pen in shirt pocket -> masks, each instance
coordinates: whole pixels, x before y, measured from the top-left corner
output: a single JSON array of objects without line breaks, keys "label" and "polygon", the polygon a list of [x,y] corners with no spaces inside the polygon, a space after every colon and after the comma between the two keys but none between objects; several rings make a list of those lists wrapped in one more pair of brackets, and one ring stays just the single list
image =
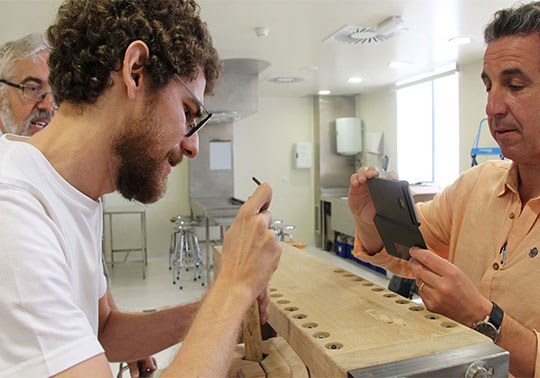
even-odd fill
[{"label": "pen in shirt pocket", "polygon": [[507,254],[507,244],[506,242],[500,250],[501,266],[505,266],[506,262]]}]

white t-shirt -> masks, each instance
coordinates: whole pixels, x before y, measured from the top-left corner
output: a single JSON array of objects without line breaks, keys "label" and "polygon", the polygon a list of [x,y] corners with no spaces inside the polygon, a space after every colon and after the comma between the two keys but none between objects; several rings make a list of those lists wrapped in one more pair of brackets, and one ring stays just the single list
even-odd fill
[{"label": "white t-shirt", "polygon": [[54,375],[104,351],[97,338],[98,328],[98,301],[107,291],[101,261],[102,209],[100,202],[92,200],[73,187],[58,174],[38,149],[25,142],[26,138],[7,134],[0,138],[0,377],[42,377]]}]

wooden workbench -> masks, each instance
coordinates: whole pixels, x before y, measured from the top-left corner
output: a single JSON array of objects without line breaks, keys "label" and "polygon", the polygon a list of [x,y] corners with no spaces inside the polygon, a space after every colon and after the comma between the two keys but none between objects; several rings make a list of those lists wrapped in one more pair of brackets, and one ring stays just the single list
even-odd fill
[{"label": "wooden workbench", "polygon": [[[491,342],[488,338],[443,316],[433,313],[401,296],[299,249],[283,244],[283,253],[279,266],[270,281],[271,292],[270,315],[269,323],[289,344],[306,365],[311,377],[346,377],[351,370],[443,352],[458,348]],[[219,257],[216,252],[215,260],[219,265]]]}]

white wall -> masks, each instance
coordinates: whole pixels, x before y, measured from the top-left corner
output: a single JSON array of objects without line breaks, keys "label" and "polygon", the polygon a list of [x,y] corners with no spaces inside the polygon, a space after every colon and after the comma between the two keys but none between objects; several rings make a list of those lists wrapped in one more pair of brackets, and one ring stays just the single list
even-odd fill
[{"label": "white wall", "polygon": [[[460,172],[470,168],[471,164],[470,150],[477,135],[480,121],[486,117],[485,110],[487,96],[485,88],[480,77],[482,70],[482,60],[481,60],[459,67],[460,103]],[[486,121],[482,126],[481,139],[480,137],[479,147],[492,147],[497,146],[491,135]],[[485,155],[477,157],[477,161],[480,163],[489,159],[498,159],[497,156]]]},{"label": "white wall", "polygon": [[[390,158],[389,162],[388,171],[397,171],[397,164],[396,159],[397,155],[396,102],[395,94],[388,86],[377,91],[364,95],[357,96],[357,115],[363,122],[366,132],[383,131],[383,148],[384,154]],[[370,166],[372,165],[380,168],[381,165],[380,156],[374,154],[364,153],[365,158],[364,165]]]},{"label": "white wall", "polygon": [[297,227],[293,232],[294,239],[313,243],[314,215],[314,196],[313,169],[295,169],[293,163],[293,145],[297,142],[313,142],[313,100],[309,98],[260,98],[258,112],[236,123],[233,128],[234,142],[235,198],[246,199],[254,191],[255,185],[251,179],[252,175],[271,184],[273,188],[273,199],[270,209],[275,219],[281,219],[286,223],[293,224]]}]

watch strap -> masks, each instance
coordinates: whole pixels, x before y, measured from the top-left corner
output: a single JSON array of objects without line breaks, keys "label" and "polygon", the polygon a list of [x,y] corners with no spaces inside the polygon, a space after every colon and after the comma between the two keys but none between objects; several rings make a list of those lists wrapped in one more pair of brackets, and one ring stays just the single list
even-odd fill
[{"label": "watch strap", "polygon": [[494,302],[492,300],[493,306],[493,308],[489,316],[489,320],[488,321],[495,326],[498,331],[500,330],[502,323],[504,315],[504,311]]}]

